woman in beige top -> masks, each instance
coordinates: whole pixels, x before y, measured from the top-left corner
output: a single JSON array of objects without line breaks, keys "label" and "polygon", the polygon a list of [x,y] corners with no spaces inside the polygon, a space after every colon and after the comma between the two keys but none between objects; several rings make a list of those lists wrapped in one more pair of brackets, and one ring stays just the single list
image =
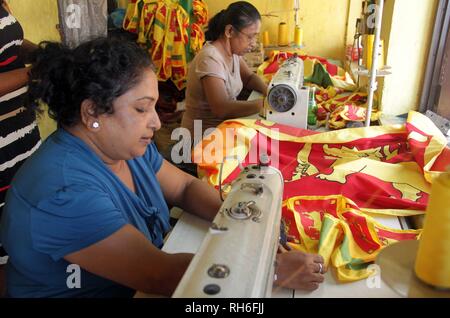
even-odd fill
[{"label": "woman in beige top", "polygon": [[[188,75],[186,95],[186,111],[183,117],[182,126],[190,130],[192,138],[194,135],[194,120],[201,120],[202,128],[202,133],[209,128],[213,128],[226,119],[248,116],[259,112],[263,105],[263,99],[248,101],[238,101],[237,97],[244,87],[250,90],[255,90],[265,95],[267,91],[267,85],[255,74],[250,70],[241,56],[252,50],[258,37],[261,26],[261,16],[255,7],[246,1],[240,1],[231,4],[212,18],[209,22],[206,34],[207,43],[190,64]],[[194,143],[199,142],[200,135]]]}]

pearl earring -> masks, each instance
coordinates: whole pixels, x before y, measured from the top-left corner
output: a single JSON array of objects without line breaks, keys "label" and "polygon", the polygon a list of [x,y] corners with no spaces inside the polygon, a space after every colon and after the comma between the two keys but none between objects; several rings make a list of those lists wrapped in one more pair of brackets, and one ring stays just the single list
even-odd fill
[{"label": "pearl earring", "polygon": [[96,128],[100,128],[98,127],[100,126],[98,122],[93,122],[92,125],[92,127],[96,129]]}]

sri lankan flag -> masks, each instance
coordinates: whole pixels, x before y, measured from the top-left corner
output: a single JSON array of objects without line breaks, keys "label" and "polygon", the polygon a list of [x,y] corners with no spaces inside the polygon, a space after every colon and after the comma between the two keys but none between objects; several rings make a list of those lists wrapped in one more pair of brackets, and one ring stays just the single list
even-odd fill
[{"label": "sri lankan flag", "polygon": [[335,269],[337,277],[342,283],[365,278],[372,275],[368,267],[383,247],[398,241],[418,239],[421,230],[399,230],[386,227],[375,220],[374,215],[408,216],[424,214],[434,178],[450,164],[450,153],[446,147],[446,139],[427,117],[415,112],[410,112],[406,125],[388,126],[375,126],[368,128],[356,128],[320,133],[290,127],[259,120],[232,120],[224,122],[210,135],[194,148],[194,161],[198,162],[199,175],[214,186],[218,185],[219,164],[224,161],[222,180],[226,183],[232,182],[240,172],[239,165],[255,164],[260,153],[268,154],[273,163],[283,174],[285,181],[282,215],[292,248],[322,255],[327,265]]}]

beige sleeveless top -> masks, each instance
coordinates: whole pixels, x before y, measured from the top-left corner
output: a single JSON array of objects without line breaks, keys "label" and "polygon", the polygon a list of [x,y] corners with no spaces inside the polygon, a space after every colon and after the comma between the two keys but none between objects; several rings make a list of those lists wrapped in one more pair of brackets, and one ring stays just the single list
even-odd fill
[{"label": "beige sleeveless top", "polygon": [[191,134],[191,138],[194,138],[194,120],[202,120],[202,134],[208,128],[213,128],[218,126],[223,121],[215,117],[206,99],[201,81],[204,76],[211,76],[219,78],[223,80],[225,84],[226,90],[229,100],[236,100],[243,87],[243,85],[240,74],[240,59],[238,55],[233,54],[233,68],[231,69],[218,49],[209,42],[208,42],[189,64],[186,94],[186,110],[183,117],[181,126],[190,130]]}]

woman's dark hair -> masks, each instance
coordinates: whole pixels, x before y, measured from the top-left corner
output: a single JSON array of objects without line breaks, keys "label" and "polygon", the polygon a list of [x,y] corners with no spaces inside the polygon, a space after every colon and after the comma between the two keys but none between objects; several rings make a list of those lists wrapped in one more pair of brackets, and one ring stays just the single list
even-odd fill
[{"label": "woman's dark hair", "polygon": [[135,43],[113,39],[101,38],[80,44],[76,49],[71,49],[59,43],[47,42],[40,43],[38,51],[34,52],[29,84],[27,102],[27,107],[41,112],[40,107],[41,101],[48,105],[49,116],[57,121],[58,125],[72,126],[80,122],[80,107],[82,102],[87,99],[94,101],[94,109],[96,114],[113,113],[113,101],[137,84],[141,79],[144,69],[153,67],[149,55]]},{"label": "woman's dark hair", "polygon": [[226,10],[223,10],[218,13],[209,21],[207,30],[205,34],[206,41],[213,41],[217,40],[220,36],[224,34],[225,29],[226,25],[231,25],[239,31],[261,19],[261,17],[257,9],[251,4],[245,1],[238,1],[230,4]]}]

